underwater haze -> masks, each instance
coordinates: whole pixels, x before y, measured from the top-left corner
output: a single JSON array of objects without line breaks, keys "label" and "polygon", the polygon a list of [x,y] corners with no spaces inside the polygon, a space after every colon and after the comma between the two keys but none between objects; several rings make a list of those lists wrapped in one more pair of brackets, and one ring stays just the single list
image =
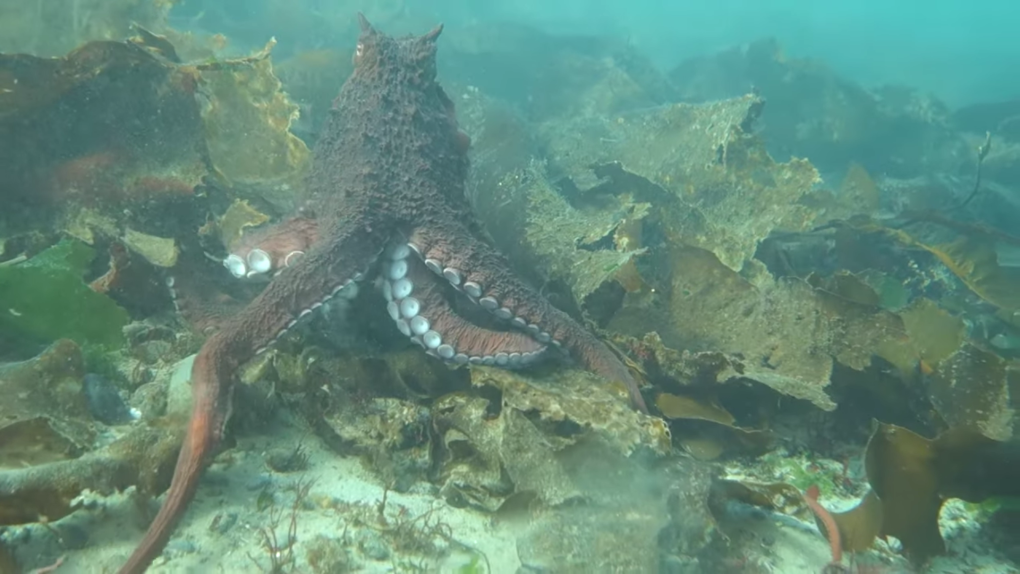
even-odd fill
[{"label": "underwater haze", "polygon": [[832,574],[1020,574],[1020,84],[1014,10],[1004,3],[743,1],[671,2],[588,0],[0,0],[0,574],[43,573]]},{"label": "underwater haze", "polygon": [[943,1],[908,1],[893,3],[871,0],[829,3],[794,0],[759,2],[752,0],[725,0],[717,2],[668,1],[586,2],[580,0],[572,2],[520,2],[492,3],[493,16],[518,19],[549,29],[625,35],[663,67],[675,65],[679,60],[769,36],[777,38],[791,56],[819,58],[849,79],[868,85],[899,83],[933,92],[949,103],[955,105],[1015,97],[1020,91],[1020,78],[1004,71],[1020,57],[1020,46],[1015,40],[1020,13],[1016,5],[1002,0],[974,3]]},{"label": "underwater haze", "polygon": [[[470,0],[433,0],[402,3],[403,11],[456,28],[481,21],[512,21],[561,34],[613,35],[626,38],[665,70],[690,57],[706,54],[767,37],[777,38],[790,56],[820,58],[847,78],[868,86],[895,83],[930,91],[952,106],[1011,98],[1020,93],[1020,77],[1008,71],[1020,57],[1020,45],[1015,41],[1020,12],[1015,4],[1002,0],[974,3],[943,1],[928,2],[908,1],[892,4],[875,0],[856,2],[822,3],[805,0],[722,0],[714,2],[634,0],[626,3],[613,0],[517,0],[510,2],[481,2]],[[274,17],[259,14],[266,2],[219,1],[224,11],[244,13],[245,26],[269,35],[274,31]],[[312,0],[292,5],[293,12],[318,11],[327,14],[350,10],[349,5]],[[202,2],[181,2],[178,13],[208,9]],[[357,6],[371,16],[379,10],[377,2],[364,2]]]}]

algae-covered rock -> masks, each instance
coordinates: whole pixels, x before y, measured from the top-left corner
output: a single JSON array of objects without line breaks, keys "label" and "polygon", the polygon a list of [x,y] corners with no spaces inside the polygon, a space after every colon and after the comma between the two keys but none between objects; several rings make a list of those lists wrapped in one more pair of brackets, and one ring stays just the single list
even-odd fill
[{"label": "algae-covered rock", "polygon": [[767,153],[763,141],[751,130],[765,102],[752,94],[739,98],[700,105],[676,104],[609,117],[575,119],[546,123],[542,128],[543,139],[549,148],[550,171],[567,177],[584,193],[608,192],[630,195],[655,205],[663,232],[668,241],[684,243],[711,251],[727,266],[738,271],[752,258],[759,242],[775,228],[791,231],[806,229],[814,220],[817,214],[799,201],[819,182],[818,173],[807,160],[793,159],[786,163],[775,162]]},{"label": "algae-covered rock", "polygon": [[83,386],[85,375],[84,363],[80,348],[69,340],[60,340],[30,361],[0,366],[0,476],[0,526],[58,520],[74,510],[73,500],[87,490],[108,495],[133,485],[152,496],[167,486],[183,435],[183,418],[134,425],[108,446],[96,449],[97,433]]},{"label": "algae-covered rock", "polygon": [[[298,376],[308,386],[310,399],[305,411],[317,433],[338,452],[358,455],[393,488],[403,491],[422,479],[437,483],[450,503],[495,511],[512,498],[531,497],[553,506],[583,495],[573,470],[578,464],[579,452],[598,452],[628,460],[639,452],[662,456],[670,451],[669,433],[662,420],[633,412],[623,399],[624,390],[608,387],[595,377],[582,372],[563,373],[542,381],[499,369],[459,369],[453,371],[416,350],[377,357],[318,357]],[[415,402],[430,395],[439,397],[428,407]]]},{"label": "algae-covered rock", "polygon": [[304,410],[317,434],[334,449],[346,455],[354,454],[361,457],[365,464],[393,489],[404,492],[416,482],[426,479],[431,462],[434,438],[430,429],[430,409],[418,402],[425,397],[441,395],[451,389],[464,386],[464,373],[452,372],[444,365],[416,349],[379,355],[322,355],[307,351],[298,358],[281,353],[275,353],[272,368],[280,389],[287,390],[308,389],[308,403]]},{"label": "algae-covered rock", "polygon": [[842,172],[852,162],[860,162],[870,171],[904,177],[933,172],[955,172],[969,160],[968,146],[951,125],[949,107],[928,95],[900,86],[888,86],[875,90],[869,90],[837,75],[826,63],[811,59],[788,57],[775,39],[764,39],[714,54],[696,57],[681,63],[669,74],[686,101],[709,101],[733,97],[753,86],[769,102],[763,116],[764,134],[770,148],[779,158],[789,155],[807,157],[826,171]]},{"label": "algae-covered rock", "polygon": [[16,231],[31,226],[60,227],[91,244],[96,238],[123,238],[158,267],[174,265],[174,250],[167,245],[153,245],[152,237],[184,244],[193,238],[195,227],[208,218],[196,186],[226,186],[229,200],[240,194],[288,212],[294,205],[310,155],[304,143],[288,131],[297,109],[287,98],[272,71],[268,48],[249,58],[183,63],[169,40],[138,27],[137,35],[125,41],[99,41],[88,43],[59,58],[42,58],[25,54],[0,54],[0,155],[0,161],[11,168],[0,173],[0,187],[5,188],[11,209],[0,211],[0,228],[5,225]]},{"label": "algae-covered rock", "polygon": [[521,274],[539,284],[553,286],[562,282],[568,289],[566,296],[581,303],[604,284],[614,282],[644,250],[640,242],[626,242],[617,238],[617,230],[640,222],[648,215],[649,204],[636,204],[628,198],[601,197],[594,201],[574,201],[563,194],[549,175],[529,126],[520,115],[476,90],[467,90],[460,99],[458,113],[473,140],[473,163],[475,167],[471,172],[471,201],[498,246],[510,256]]},{"label": "algae-covered rock", "polygon": [[99,41],[86,44],[59,58],[45,58],[24,54],[0,54],[0,162],[9,167],[0,176],[11,209],[2,210],[0,217],[15,229],[47,219],[66,219],[70,227],[80,209],[90,208],[117,222],[128,221],[138,230],[168,235],[182,199],[188,199],[207,172],[201,120],[194,90],[199,80],[194,69],[178,65],[172,46],[151,34],[142,34],[125,42]]},{"label": "algae-covered rock", "polygon": [[83,389],[84,361],[79,347],[71,341],[64,339],[56,342],[40,355],[28,361],[0,366],[0,396],[5,397],[0,403],[0,468],[19,468],[72,458],[91,447],[95,432]]},{"label": "algae-covered rock", "polygon": [[176,264],[179,254],[179,250],[174,240],[170,238],[158,237],[146,234],[127,228],[123,240],[126,247],[145,258],[150,263],[158,267],[169,268]]},{"label": "algae-covered rock", "polygon": [[329,442],[343,444],[342,450],[362,456],[368,466],[394,490],[404,492],[417,482],[425,478],[430,464],[430,454],[429,409],[409,401],[384,397],[378,397],[369,400],[354,409],[332,410],[325,415],[322,420],[332,432],[328,438]]},{"label": "algae-covered rock", "polygon": [[0,299],[4,307],[0,315],[0,330],[4,335],[8,350],[29,350],[61,338],[68,338],[79,344],[109,349],[120,347],[124,343],[123,326],[129,322],[128,314],[111,299],[92,290],[83,281],[83,276],[94,255],[92,249],[74,240],[66,239],[33,257],[18,264],[0,266]]},{"label": "algae-covered rock", "polygon": [[155,496],[168,486],[184,434],[183,424],[162,421],[153,425],[136,425],[130,432],[104,448],[86,453],[78,458],[41,465],[0,471],[0,525],[9,525],[58,520],[74,511],[76,507],[74,500],[86,491],[107,495],[135,486],[148,496]]},{"label": "algae-covered rock", "polygon": [[824,389],[829,383],[834,360],[860,371],[870,364],[874,350],[882,341],[901,338],[903,325],[898,317],[875,306],[854,302],[798,279],[774,279],[766,275],[753,284],[722,264],[712,253],[692,247],[678,246],[672,249],[672,281],[664,286],[660,295],[626,304],[610,323],[609,329],[636,337],[654,329],[668,348],[701,351],[719,351],[730,356],[712,375],[720,381],[741,377],[758,381],[781,393],[810,401],[827,411],[836,407]]},{"label": "algae-covered rock", "polygon": [[442,485],[442,493],[452,504],[496,511],[510,495],[524,493],[535,497],[544,504],[555,506],[580,495],[555,453],[565,446],[563,438],[545,435],[521,412],[513,409],[503,411],[497,419],[487,419],[486,412],[490,405],[485,398],[451,394],[435,404],[434,425],[442,441],[443,451],[437,463],[440,467],[438,477]]},{"label": "algae-covered rock", "polygon": [[[582,445],[577,450],[575,460],[569,467],[585,498],[576,504],[563,506],[549,511],[529,512],[523,507],[528,501],[500,511],[498,517],[520,529],[517,544],[520,560],[529,570],[581,574],[591,572],[700,572],[696,563],[709,543],[718,538],[717,525],[708,507],[712,471],[702,464],[685,459],[676,459],[657,465],[654,473],[634,461],[606,451],[589,451]],[[690,564],[690,570],[668,568],[683,563]]]},{"label": "algae-covered rock", "polygon": [[621,398],[627,394],[622,386],[606,385],[596,376],[583,371],[565,370],[537,378],[518,373],[492,368],[479,367],[471,369],[471,381],[473,386],[482,388],[491,387],[500,390],[503,409],[512,408],[529,415],[529,420],[547,430],[566,427],[578,427],[625,456],[630,456],[637,452],[649,452],[663,455],[670,451],[668,428],[661,419],[633,411]]},{"label": "algae-covered rock", "polygon": [[584,485],[575,472],[581,451],[625,459],[639,452],[663,455],[670,450],[669,434],[663,420],[631,411],[616,390],[601,383],[594,377],[583,372],[566,372],[538,380],[508,371],[480,367],[471,369],[472,383],[479,393],[456,393],[440,398],[433,407],[433,424],[442,449],[437,452],[435,480],[442,485],[444,495],[453,502],[494,511],[512,498],[526,497],[540,503],[554,506],[585,495]]},{"label": "algae-covered rock", "polygon": [[656,572],[660,560],[657,538],[669,525],[669,516],[663,503],[654,505],[644,501],[640,506],[630,504],[617,507],[587,507],[581,506],[543,515],[532,522],[517,542],[520,559],[529,571],[581,574],[592,572]]},{"label": "algae-covered rock", "polygon": [[1009,379],[1014,368],[1005,360],[991,352],[980,348],[970,343],[965,343],[935,369],[928,380],[928,393],[935,408],[949,426],[956,429],[968,429],[996,440],[1008,440],[1012,436],[1015,413]]}]

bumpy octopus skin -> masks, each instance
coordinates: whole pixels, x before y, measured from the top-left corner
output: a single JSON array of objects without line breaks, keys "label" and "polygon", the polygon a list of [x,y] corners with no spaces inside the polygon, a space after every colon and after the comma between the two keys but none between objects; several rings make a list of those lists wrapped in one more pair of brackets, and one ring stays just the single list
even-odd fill
[{"label": "bumpy octopus skin", "polygon": [[[378,32],[359,14],[361,29],[353,73],[341,89],[316,148],[308,185],[317,209],[315,222],[284,223],[282,229],[265,234],[265,249],[274,277],[255,299],[208,338],[195,359],[192,371],[193,410],[166,500],[138,546],[119,574],[141,574],[164,549],[179,519],[194,496],[204,467],[214,454],[230,414],[234,374],[238,368],[333,296],[354,297],[358,282],[377,272],[395,326],[430,354],[453,363],[489,364],[507,367],[524,366],[542,357],[548,348],[563,348],[593,372],[626,384],[635,407],[646,410],[631,373],[604,344],[515,275],[505,257],[490,246],[465,196],[468,138],[458,128],[452,103],[436,80],[436,40],[442,29],[441,25],[423,36],[395,39]],[[480,326],[457,314],[466,302],[500,327]],[[286,256],[300,250],[300,257]]]}]

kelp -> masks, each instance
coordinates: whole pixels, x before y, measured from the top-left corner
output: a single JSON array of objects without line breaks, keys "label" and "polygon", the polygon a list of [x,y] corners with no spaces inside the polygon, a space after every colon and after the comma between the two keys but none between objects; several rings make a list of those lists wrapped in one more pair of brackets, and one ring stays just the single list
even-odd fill
[{"label": "kelp", "polygon": [[[729,365],[716,371],[713,380],[720,382],[738,378],[755,380],[783,394],[810,401],[823,410],[835,409],[835,403],[826,391],[835,361],[860,371],[870,365],[876,348],[884,341],[903,339],[903,322],[893,314],[853,298],[868,292],[867,286],[848,276],[840,280],[844,287],[794,278],[775,279],[763,271],[749,280],[724,265],[713,253],[694,247],[675,245],[669,248],[671,277],[657,284],[656,293],[641,300],[625,301],[625,305],[608,324],[609,329],[631,336],[656,331],[665,347],[700,352],[721,352]],[[852,281],[856,295],[848,292]]]},{"label": "kelp", "polygon": [[107,296],[95,292],[82,280],[95,254],[93,249],[75,240],[65,239],[55,245],[21,263],[0,266],[0,298],[4,308],[0,316],[0,332],[5,333],[7,345],[10,349],[23,352],[32,350],[61,338],[68,338],[80,344],[109,350],[121,347],[125,341],[122,329],[129,321],[128,313]]},{"label": "kelp", "polygon": [[771,444],[774,435],[767,430],[743,427],[737,424],[736,418],[712,397],[708,396],[698,397],[681,395],[670,393],[660,393],[655,400],[655,406],[665,418],[671,421],[671,432],[674,442],[699,460],[714,460],[726,454],[731,455],[738,452],[744,454],[756,454],[761,452]]},{"label": "kelp", "polygon": [[946,551],[938,526],[939,511],[946,500],[956,498],[971,502],[980,502],[993,497],[1020,495],[1020,452],[1015,443],[996,441],[970,429],[952,429],[933,439],[927,439],[904,428],[880,423],[869,441],[865,455],[865,465],[869,482],[882,503],[883,515],[881,534],[898,537],[913,560],[919,562]]},{"label": "kelp", "polygon": [[304,173],[309,165],[310,153],[305,143],[289,130],[298,117],[298,107],[290,101],[282,89],[282,85],[274,74],[270,54],[276,41],[272,38],[262,50],[252,56],[197,66],[202,80],[202,91],[207,103],[202,109],[202,122],[209,159],[216,174],[223,179],[222,183],[263,199],[282,211],[294,209],[294,191],[302,186]]},{"label": "kelp", "polygon": [[[938,517],[944,502],[954,498],[974,503],[1020,496],[1020,450],[1015,443],[994,440],[970,429],[951,429],[932,439],[925,438],[905,428],[878,422],[864,452],[865,471],[870,488],[855,506],[843,512],[831,512],[824,508],[814,511],[821,530],[843,551],[867,551],[878,537],[894,536],[899,540],[911,561],[920,564],[946,551],[945,543],[939,530]],[[805,501],[790,494],[798,492],[797,488],[785,483],[762,484],[726,478],[717,481],[713,491],[717,498],[731,499],[800,516],[805,515]],[[832,516],[839,533],[826,532],[820,514]]]},{"label": "kelp", "polygon": [[[1020,268],[1000,266],[995,247],[996,241],[1017,244],[1020,239],[984,227],[954,222],[938,214],[925,212],[909,214],[895,220],[883,221],[866,217],[859,217],[843,222],[835,222],[829,225],[841,226],[846,225],[860,233],[879,234],[900,244],[929,252],[977,296],[1003,310],[1012,311],[1020,310]],[[923,231],[906,225],[922,223],[957,232],[956,238],[948,241],[940,240],[930,241],[920,236]]]},{"label": "kelp", "polygon": [[0,54],[0,158],[13,168],[0,173],[0,183],[11,194],[15,208],[0,214],[1,222],[15,232],[27,225],[61,229],[90,244],[106,239],[123,241],[158,267],[174,265],[177,246],[186,245],[224,193],[228,199],[248,198],[281,213],[294,208],[310,154],[304,143],[289,131],[298,109],[287,99],[269,61],[272,41],[259,53],[235,59],[182,62],[174,45],[166,38],[136,26],[136,35],[124,41],[88,42],[60,58],[43,58],[26,54]]}]

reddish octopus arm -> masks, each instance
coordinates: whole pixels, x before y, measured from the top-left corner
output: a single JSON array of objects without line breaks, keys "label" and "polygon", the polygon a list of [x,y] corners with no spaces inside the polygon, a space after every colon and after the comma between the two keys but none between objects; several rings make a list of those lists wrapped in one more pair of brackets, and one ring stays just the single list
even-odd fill
[{"label": "reddish octopus arm", "polygon": [[832,560],[829,565],[839,565],[842,561],[842,545],[841,534],[835,520],[830,512],[820,504],[819,500],[820,488],[816,485],[811,485],[804,494],[804,498],[805,502],[815,515],[818,520],[823,526],[824,534],[829,541]]},{"label": "reddish octopus arm", "polygon": [[455,222],[445,221],[433,226],[416,229],[411,239],[411,243],[428,265],[441,269],[443,274],[456,277],[458,287],[480,305],[502,319],[517,322],[534,332],[538,341],[564,348],[586,368],[607,378],[625,385],[633,406],[643,412],[649,412],[636,382],[628,369],[613,352],[582,325],[550,303],[534,289],[518,278],[512,271],[508,259],[495,249],[472,235],[469,229]]},{"label": "reddish octopus arm", "polygon": [[196,358],[192,370],[193,409],[186,435],[166,499],[142,540],[118,574],[141,574],[163,550],[180,518],[195,494],[202,472],[217,448],[230,413],[234,374],[239,366],[264,349],[308,312],[361,276],[362,267],[374,259],[379,249],[369,244],[374,237],[347,235],[348,241],[336,240],[329,246],[322,245],[275,278],[260,295],[237,316],[206,341]]}]

